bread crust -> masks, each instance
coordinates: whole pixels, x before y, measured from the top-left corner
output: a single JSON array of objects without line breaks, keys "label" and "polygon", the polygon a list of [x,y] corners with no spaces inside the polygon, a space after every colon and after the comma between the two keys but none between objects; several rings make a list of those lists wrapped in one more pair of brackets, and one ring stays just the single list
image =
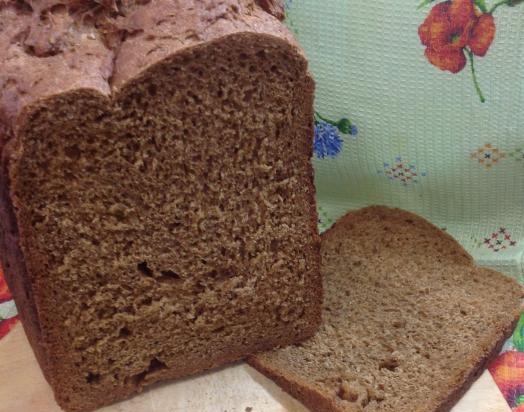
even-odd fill
[{"label": "bread crust", "polygon": [[[444,245],[449,249],[448,257],[452,264],[468,267],[476,267],[473,259],[450,235],[440,230],[423,218],[402,210],[379,206],[371,206],[349,213],[342,217],[329,229],[321,235],[321,242],[336,242],[348,234],[356,220],[376,219],[383,220],[393,219],[399,222],[406,220],[424,230],[429,230]],[[513,332],[524,309],[522,305],[515,305],[500,324],[494,329],[491,337],[485,341],[477,343],[478,347],[475,351],[475,357],[466,373],[462,376],[457,377],[455,381],[449,383],[450,389],[442,399],[436,401],[427,412],[448,412],[454,406],[471,386],[484,370],[488,363],[499,354],[503,345]],[[343,412],[360,411],[361,409],[350,404],[342,405],[335,401],[331,394],[300,376],[289,373],[271,361],[271,351],[267,355],[263,354],[250,356],[247,361],[252,366],[266,376],[274,381],[284,390],[299,400],[312,411],[327,412]],[[506,281],[514,284],[516,292],[520,291],[521,299],[524,294],[522,287],[512,279],[504,277]],[[478,267],[478,271],[491,272],[497,276],[501,276],[498,272]]]},{"label": "bread crust", "polygon": [[493,347],[485,352],[467,375],[462,382],[457,382],[456,388],[448,396],[435,406],[434,412],[447,412],[451,410],[456,403],[457,403],[484,371],[490,362],[497,357],[507,339],[510,338],[514,330],[518,323],[521,313],[519,310],[515,315],[514,321],[501,330],[498,337],[494,337],[494,342]]},{"label": "bread crust", "polygon": [[3,25],[0,35],[0,99],[0,152],[8,140],[16,137],[16,130],[24,124],[23,112],[40,101],[53,96],[80,89],[93,89],[105,96],[113,95],[151,66],[178,52],[233,34],[250,33],[273,36],[287,42],[292,49],[303,56],[303,52],[287,28],[268,11],[281,9],[277,0],[261,1],[263,9],[257,0],[129,0],[119,3],[112,1],[104,2],[105,7],[89,2],[94,9],[76,11],[74,6],[82,2],[50,0],[30,3],[23,1],[10,0],[0,4],[0,15]]},{"label": "bread crust", "polygon": [[42,342],[41,329],[37,309],[33,299],[33,293],[24,255],[20,246],[20,234],[12,203],[9,194],[9,179],[7,171],[7,162],[0,162],[0,262],[3,268],[6,280],[15,299],[25,332],[43,372],[47,380],[51,380],[46,354]]},{"label": "bread crust", "polygon": [[[58,376],[53,366],[59,354],[56,346],[46,336],[46,322],[41,319],[38,292],[34,287],[32,268],[37,269],[38,260],[27,241],[31,236],[29,222],[21,222],[13,190],[17,178],[14,166],[23,154],[24,133],[30,118],[37,112],[62,96],[85,94],[111,105],[149,73],[175,56],[187,55],[211,44],[245,36],[258,36],[259,40],[273,43],[286,48],[307,66],[305,57],[287,29],[275,18],[260,8],[254,0],[190,1],[155,0],[150,2],[131,2],[123,17],[113,21],[118,33],[109,35],[105,31],[91,25],[83,26],[74,16],[63,14],[60,7],[55,17],[65,32],[72,33],[72,37],[65,36],[58,43],[65,47],[51,52],[27,41],[30,53],[21,52],[21,45],[12,43],[10,39],[22,28],[33,30],[41,26],[34,16],[42,14],[42,8],[55,5],[53,1],[43,3],[30,14],[15,8],[13,3],[0,6],[0,18],[4,16],[7,29],[0,33],[0,53],[10,57],[0,64],[0,261],[4,265],[6,278],[17,303],[24,328],[46,378],[54,389],[58,404],[71,411],[86,411],[127,397],[142,389],[126,387],[108,394],[105,399],[86,399],[86,405],[70,405],[67,396],[60,389],[67,376]],[[287,345],[312,336],[320,324],[321,314],[322,284],[320,274],[320,239],[318,234],[316,213],[312,213],[309,222],[312,240],[313,271],[317,274],[309,279],[312,301],[316,303],[310,323],[300,335],[283,337],[278,344]],[[189,375],[243,358],[246,354],[236,349],[214,361],[204,359],[198,364],[187,365],[159,372],[146,383]],[[311,121],[303,131],[313,137],[313,79],[304,72],[304,107]],[[315,205],[315,192],[311,160],[302,166],[308,173],[307,187],[310,204]],[[276,342],[262,341],[251,351],[263,351],[275,346]],[[303,147],[309,158],[311,147]],[[74,53],[66,45],[76,45]],[[164,23],[172,26],[166,29]]]},{"label": "bread crust", "polygon": [[[353,411],[358,412],[357,408],[348,409],[339,407],[330,397],[324,395],[321,390],[315,388],[308,382],[300,382],[293,380],[290,376],[266,363],[262,358],[255,356],[250,356],[247,360],[248,363],[264,375],[273,381],[289,394],[300,401],[312,411],[317,412],[349,412]],[[453,407],[462,397],[479,377],[488,365],[500,352],[503,345],[513,332],[517,324],[520,317],[520,311],[516,316],[514,321],[502,330],[492,348],[483,355],[471,369],[461,382],[457,382],[455,389],[449,395],[427,412],[449,412]]]}]

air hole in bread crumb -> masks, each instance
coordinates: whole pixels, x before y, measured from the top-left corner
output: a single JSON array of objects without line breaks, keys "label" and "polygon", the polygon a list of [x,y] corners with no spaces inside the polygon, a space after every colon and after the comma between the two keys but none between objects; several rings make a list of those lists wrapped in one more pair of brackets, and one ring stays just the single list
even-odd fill
[{"label": "air hole in bread crumb", "polygon": [[110,115],[109,113],[101,113],[94,118],[94,122],[97,123],[101,122],[105,119],[111,116]]},{"label": "air hole in bread crumb", "polygon": [[406,326],[406,322],[405,321],[397,320],[393,322],[392,326],[397,329],[402,328]]},{"label": "air hole in bread crumb", "polygon": [[[149,375],[167,368],[167,365],[163,362],[154,357],[151,361],[147,369],[140,373],[134,375],[130,378],[132,383],[137,386],[141,384],[147,377]],[[128,380],[126,377],[126,381]]]},{"label": "air hole in bread crumb", "polygon": [[150,373],[157,372],[164,369],[167,369],[167,365],[163,362],[157,358],[153,358],[149,364],[149,368],[147,368],[147,372]]},{"label": "air hole in bread crumb", "polygon": [[39,224],[44,222],[46,218],[46,216],[42,215],[35,211],[34,214],[34,216],[32,220],[34,226],[38,225]]},{"label": "air hole in bread crumb", "polygon": [[55,46],[52,46],[46,49],[37,51],[33,45],[24,45],[24,50],[27,55],[42,58],[55,56],[59,54],[62,50]]},{"label": "air hole in bread crumb", "polygon": [[346,385],[341,385],[337,393],[337,396],[344,400],[351,402],[356,402],[358,399],[358,394]]},{"label": "air hole in bread crumb", "polygon": [[145,261],[144,261],[137,264],[137,269],[143,274],[147,276],[151,277],[153,276],[153,272],[148,266],[147,262]]},{"label": "air hole in bread crumb", "polygon": [[119,332],[119,336],[120,338],[124,338],[128,337],[132,334],[130,330],[126,327],[122,327]]},{"label": "air hole in bread crumb", "polygon": [[148,306],[152,304],[152,298],[148,296],[147,296],[141,300],[140,303],[143,305]]},{"label": "air hole in bread crumb", "polygon": [[[132,376],[130,379],[133,385],[138,386],[139,386],[141,382],[143,382],[147,374],[147,370]],[[126,377],[126,381],[128,380]]]},{"label": "air hole in bread crumb", "polygon": [[227,279],[235,276],[235,270],[232,268],[219,268],[213,270],[208,273],[208,276],[214,279],[221,280]]},{"label": "air hole in bread crumb", "polygon": [[170,270],[165,270],[160,272],[162,276],[174,280],[180,280],[182,279],[180,275],[174,271]]},{"label": "air hole in bread crumb", "polygon": [[17,1],[19,2],[14,2],[14,7],[16,7],[17,11],[29,14],[33,12],[33,9],[31,5],[26,1]]},{"label": "air hole in bread crumb", "polygon": [[393,358],[388,358],[380,362],[379,367],[379,369],[386,369],[390,371],[394,371],[398,368],[399,364],[399,362],[397,359]]},{"label": "air hole in bread crumb", "polygon": [[251,101],[255,90],[249,89],[245,91],[243,99],[246,103]]},{"label": "air hole in bread crumb", "polygon": [[73,160],[77,160],[80,158],[81,154],[81,150],[75,145],[71,146],[69,146],[64,149],[64,154],[69,158]]},{"label": "air hole in bread crumb", "polygon": [[196,283],[193,288],[194,292],[194,293],[198,294],[203,293],[206,289],[206,285],[199,281],[199,282]]},{"label": "air hole in bread crumb", "polygon": [[40,17],[41,20],[45,22],[48,21],[49,15],[50,14],[64,14],[67,12],[67,8],[65,5],[61,4],[56,4],[58,5],[54,5],[47,9],[43,10],[42,11]]},{"label": "air hole in bread crumb", "polygon": [[89,384],[97,384],[100,380],[100,374],[96,373],[89,372],[86,378],[86,382]]},{"label": "air hole in bread crumb", "polygon": [[270,244],[270,250],[273,252],[277,252],[279,250],[280,246],[280,244],[278,240],[272,240]]},{"label": "air hole in bread crumb", "polygon": [[[196,94],[192,92],[187,92],[188,96],[194,101],[190,103],[192,104],[196,103],[198,104],[202,103],[202,99]],[[192,123],[193,121],[193,126],[197,127],[197,123],[193,118]]]},{"label": "air hole in bread crumb", "polygon": [[154,84],[150,84],[147,89],[148,89],[148,94],[151,96],[155,96],[157,93],[157,86]]},{"label": "air hole in bread crumb", "polygon": [[169,223],[167,226],[170,231],[172,231],[176,229],[182,225],[182,223],[178,221],[176,221]]}]

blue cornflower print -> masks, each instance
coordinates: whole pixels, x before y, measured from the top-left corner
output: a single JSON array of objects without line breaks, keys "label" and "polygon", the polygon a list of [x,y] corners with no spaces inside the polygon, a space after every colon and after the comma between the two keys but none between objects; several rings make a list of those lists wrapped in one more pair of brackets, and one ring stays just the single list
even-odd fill
[{"label": "blue cornflower print", "polygon": [[315,112],[315,127],[314,150],[315,155],[319,158],[331,157],[335,157],[342,151],[343,141],[342,135],[349,135],[355,138],[359,131],[356,125],[354,125],[348,118],[343,118],[336,122],[320,115],[318,112]]},{"label": "blue cornflower print", "polygon": [[291,7],[292,3],[293,0],[284,0],[284,9],[287,10]]},{"label": "blue cornflower print", "polygon": [[324,121],[318,121],[315,125],[314,150],[316,156],[320,158],[329,157],[334,157],[338,155],[342,149],[343,140],[341,138],[338,128]]}]

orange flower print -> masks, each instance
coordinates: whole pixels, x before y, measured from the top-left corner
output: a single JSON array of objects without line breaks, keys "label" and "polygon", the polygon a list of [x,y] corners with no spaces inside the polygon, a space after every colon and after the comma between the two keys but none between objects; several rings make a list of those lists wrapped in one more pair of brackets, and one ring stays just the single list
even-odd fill
[{"label": "orange flower print", "polygon": [[429,15],[419,28],[419,34],[422,44],[426,46],[425,55],[432,64],[443,70],[447,70],[453,73],[461,71],[466,66],[466,58],[464,53],[464,49],[467,45],[476,19],[474,8],[471,0],[451,0],[435,5]]},{"label": "orange flower print", "polygon": [[[429,62],[442,70],[457,73],[463,70],[469,59],[474,85],[481,102],[485,102],[477,77],[474,64],[474,56],[482,57],[486,55],[495,37],[496,27],[493,12],[502,5],[515,6],[514,0],[499,0],[489,9],[485,0],[449,0],[435,4],[424,21],[419,27],[418,32],[421,43],[425,46],[425,55]],[[424,0],[419,7],[423,7],[435,0]]]},{"label": "orange flower print", "polygon": [[471,51],[476,55],[482,57],[486,54],[494,38],[496,29],[493,15],[484,13],[479,16],[475,25],[472,30],[470,40],[468,44]]}]

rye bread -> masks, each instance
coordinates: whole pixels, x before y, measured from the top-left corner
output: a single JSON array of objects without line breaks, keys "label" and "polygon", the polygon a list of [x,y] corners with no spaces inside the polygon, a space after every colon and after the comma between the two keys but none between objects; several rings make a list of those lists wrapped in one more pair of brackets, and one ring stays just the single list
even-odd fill
[{"label": "rye bread", "polygon": [[10,1],[0,1],[0,258],[31,344],[60,405],[68,411],[86,411],[128,396],[159,380],[180,377],[240,359],[253,352],[301,340],[312,335],[320,321],[321,286],[311,156],[313,129],[313,85],[304,55],[282,23],[267,11],[282,16],[282,6],[273,1],[235,0]]},{"label": "rye bread", "polygon": [[452,237],[416,215],[401,210],[382,207],[371,207],[346,214],[322,236],[321,249],[325,296],[321,328],[314,337],[300,344],[253,356],[247,361],[315,412],[379,412],[441,412],[449,410],[481,372],[488,360],[498,353],[503,342],[511,333],[521,310],[522,287],[515,281],[495,271],[475,266],[472,259]]}]

